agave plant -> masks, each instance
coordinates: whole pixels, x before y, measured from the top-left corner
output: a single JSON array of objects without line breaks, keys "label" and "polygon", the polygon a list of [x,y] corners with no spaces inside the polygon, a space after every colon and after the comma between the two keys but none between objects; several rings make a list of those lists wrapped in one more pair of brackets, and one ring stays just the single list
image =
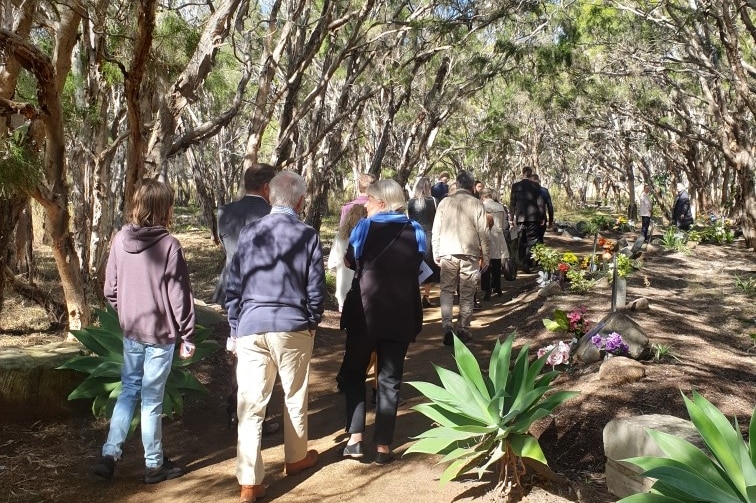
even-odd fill
[{"label": "agave plant", "polygon": [[[95,417],[110,418],[117,398],[122,390],[121,371],[123,364],[123,335],[116,311],[109,305],[105,310],[95,310],[100,326],[90,326],[80,330],[75,330],[71,333],[93,354],[74,357],[63,364],[59,369],[70,369],[90,374],[68,397],[69,400],[89,398],[93,399],[92,410]],[[219,348],[217,342],[209,338],[212,333],[212,329],[196,326],[194,343],[196,347],[193,357],[186,359],[181,359],[175,354],[166,386],[162,412],[171,418],[175,414],[183,414],[183,395],[202,395],[207,393],[207,389],[189,372],[184,367],[201,360]],[[132,431],[138,423],[140,414],[134,414]]]},{"label": "agave plant", "polygon": [[531,362],[528,358],[528,346],[522,347],[510,371],[514,333],[503,342],[497,341],[490,359],[488,374],[484,375],[472,353],[458,338],[454,336],[454,352],[459,374],[436,366],[442,386],[424,382],[408,382],[432,402],[412,407],[431,419],[436,425],[418,436],[418,440],[405,453],[443,454],[442,462],[451,462],[440,477],[441,485],[462,474],[475,470],[480,479],[489,468],[498,463],[499,482],[502,489],[520,488],[518,465],[522,466],[522,458],[526,457],[546,465],[546,460],[538,441],[528,430],[535,421],[548,415],[559,405],[578,393],[566,391],[547,394],[551,389],[551,382],[560,372],[541,373],[549,353]]},{"label": "agave plant", "polygon": [[689,416],[709,452],[710,456],[687,441],[659,431],[647,430],[667,457],[637,457],[623,460],[644,469],[643,475],[657,479],[650,492],[626,497],[617,503],[676,503],[699,502],[724,503],[756,503],[756,407],[751,418],[749,429],[749,443],[745,442],[737,426],[737,422],[730,424],[725,416],[707,400],[694,391],[690,400],[683,395]]}]

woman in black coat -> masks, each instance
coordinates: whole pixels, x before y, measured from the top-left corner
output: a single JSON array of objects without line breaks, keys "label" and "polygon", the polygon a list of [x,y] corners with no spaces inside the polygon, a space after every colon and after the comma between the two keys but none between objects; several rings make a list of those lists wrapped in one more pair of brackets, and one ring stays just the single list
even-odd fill
[{"label": "woman in black coat", "polygon": [[372,351],[377,352],[377,396],[374,440],[377,452],[375,462],[382,465],[394,460],[390,447],[393,437],[405,356],[410,342],[414,342],[422,327],[423,317],[418,276],[419,269],[425,250],[425,235],[421,226],[404,215],[405,199],[401,186],[393,180],[379,180],[367,189],[368,201],[365,205],[369,218],[361,220],[352,233],[346,259],[350,267],[356,270],[355,281],[359,283],[360,298],[346,299],[342,316],[342,325],[347,330],[346,347],[342,371],[347,413],[347,431],[350,437],[343,451],[343,457],[360,458],[364,455],[362,438],[365,427],[366,373]]}]

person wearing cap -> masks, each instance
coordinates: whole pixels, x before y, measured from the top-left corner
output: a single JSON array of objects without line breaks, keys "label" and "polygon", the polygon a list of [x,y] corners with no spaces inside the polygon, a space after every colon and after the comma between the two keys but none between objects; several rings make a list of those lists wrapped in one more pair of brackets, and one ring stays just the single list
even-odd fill
[{"label": "person wearing cap", "polygon": [[679,229],[685,231],[689,230],[694,221],[692,214],[690,200],[689,196],[683,183],[677,183],[677,195],[675,199],[673,207],[672,220]]}]

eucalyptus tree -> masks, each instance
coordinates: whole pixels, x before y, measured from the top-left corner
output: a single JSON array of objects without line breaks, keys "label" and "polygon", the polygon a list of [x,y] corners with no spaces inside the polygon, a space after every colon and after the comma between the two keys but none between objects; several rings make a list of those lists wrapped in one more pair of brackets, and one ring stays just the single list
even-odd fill
[{"label": "eucalyptus tree", "polygon": [[[79,5],[58,5],[56,9],[40,8],[35,4],[34,16],[39,23],[34,23],[29,33],[33,38],[5,29],[0,29],[0,44],[5,59],[11,58],[34,78],[36,89],[36,102],[31,105],[36,111],[31,114],[40,122],[44,146],[42,150],[42,177],[30,193],[45,209],[45,227],[50,239],[52,251],[60,276],[67,307],[68,322],[71,329],[77,329],[89,323],[91,316],[69,226],[70,216],[68,208],[67,166],[65,153],[64,114],[61,97],[67,75],[71,67],[71,51],[76,42],[82,11]],[[25,12],[23,8],[29,4],[22,4],[20,11]],[[52,47],[51,54],[46,51]]]},{"label": "eucalyptus tree", "polygon": [[[756,37],[752,19],[754,6],[747,3],[728,1],[681,2],[669,0],[653,6],[632,2],[615,2],[617,7],[636,16],[638,22],[665,32],[667,44],[658,49],[654,60],[678,96],[673,100],[661,99],[657,102],[674,120],[652,122],[657,126],[689,140],[684,166],[695,192],[706,191],[712,185],[729,186],[728,173],[733,175],[732,185],[726,190],[731,206],[720,209],[731,212],[739,217],[747,245],[753,247],[756,242],[756,188],[754,181],[753,124],[756,101],[752,81],[755,75],[753,49]],[[719,150],[718,159],[705,159],[726,164],[730,169],[720,170],[718,180],[713,180],[706,173],[712,170],[711,165],[701,163],[701,145]],[[707,186],[696,186],[704,180],[716,182]]]}]

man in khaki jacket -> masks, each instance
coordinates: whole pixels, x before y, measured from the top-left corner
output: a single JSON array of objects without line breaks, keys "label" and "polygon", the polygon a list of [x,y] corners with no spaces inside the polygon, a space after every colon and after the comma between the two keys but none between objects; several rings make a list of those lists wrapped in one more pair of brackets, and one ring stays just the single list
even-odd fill
[{"label": "man in khaki jacket", "polygon": [[459,281],[459,309],[456,334],[463,342],[470,340],[469,328],[473,310],[474,296],[481,270],[488,268],[489,254],[489,239],[485,209],[482,202],[472,195],[474,180],[469,174],[463,171],[458,174],[456,192],[442,200],[437,209],[432,232],[432,243],[435,261],[440,267],[440,299],[445,345],[453,345],[452,334],[454,330],[452,321],[453,299]]}]

